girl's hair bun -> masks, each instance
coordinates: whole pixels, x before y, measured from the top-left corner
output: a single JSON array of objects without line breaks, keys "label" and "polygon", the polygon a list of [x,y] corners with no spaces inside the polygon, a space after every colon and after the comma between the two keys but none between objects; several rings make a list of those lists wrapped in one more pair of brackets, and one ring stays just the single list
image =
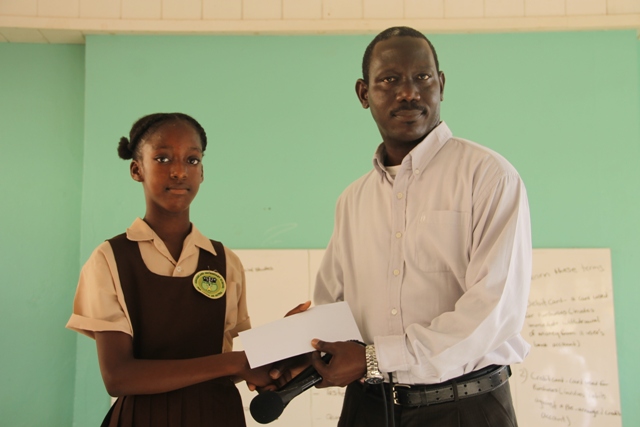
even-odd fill
[{"label": "girl's hair bun", "polygon": [[122,137],[119,142],[118,147],[118,154],[120,158],[124,160],[128,160],[132,159],[133,155],[133,153],[131,149],[130,148],[130,144],[129,140],[125,137]]}]

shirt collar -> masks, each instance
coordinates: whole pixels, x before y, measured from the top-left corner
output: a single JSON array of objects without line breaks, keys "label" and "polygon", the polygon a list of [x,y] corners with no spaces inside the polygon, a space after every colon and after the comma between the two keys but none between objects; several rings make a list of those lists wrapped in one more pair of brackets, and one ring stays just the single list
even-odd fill
[{"label": "shirt collar", "polygon": [[[434,128],[423,140],[406,155],[401,164],[403,169],[406,168],[416,171],[416,173],[421,173],[436,154],[452,136],[452,133],[444,121],[441,121],[439,125]],[[373,167],[384,177],[386,174],[384,163],[385,152],[384,143],[381,143],[376,150],[373,159]]]},{"label": "shirt collar", "polygon": [[[161,240],[155,232],[145,221],[137,217],[130,227],[126,231],[127,238],[132,241],[151,241],[157,246],[156,239],[159,243]],[[183,246],[185,249],[193,246],[201,248],[215,255],[217,255],[210,240],[205,236],[192,224],[191,233],[186,238]]]}]

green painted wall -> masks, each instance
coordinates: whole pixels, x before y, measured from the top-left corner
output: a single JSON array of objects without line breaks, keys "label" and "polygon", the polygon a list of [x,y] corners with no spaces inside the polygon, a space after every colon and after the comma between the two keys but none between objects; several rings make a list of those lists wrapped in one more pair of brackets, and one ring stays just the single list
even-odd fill
[{"label": "green painted wall", "polygon": [[[371,167],[370,157],[380,138],[368,112],[359,107],[353,87],[359,72],[361,55],[371,36],[312,36],[160,37],[90,36],[86,44],[85,130],[79,259],[82,263],[99,242],[122,231],[145,210],[141,188],[129,178],[127,163],[116,158],[116,142],[139,116],[156,111],[182,111],[193,115],[203,123],[211,141],[205,158],[205,181],[193,206],[193,220],[204,233],[234,248],[323,248],[331,235],[335,199],[345,186]],[[447,77],[443,116],[456,135],[475,140],[504,154],[518,169],[526,181],[532,210],[534,247],[543,248],[566,247],[608,247],[612,249],[619,366],[624,427],[640,425],[639,393],[634,386],[640,376],[636,360],[640,352],[634,326],[640,321],[637,260],[640,256],[639,198],[640,106],[638,61],[640,50],[634,31],[603,32],[465,35],[440,35],[432,37]],[[78,336],[75,386],[57,390],[75,396],[74,426],[97,425],[108,404],[97,366],[94,342]],[[69,314],[78,266],[74,266],[62,306],[59,327]],[[24,91],[31,82],[20,73],[17,86]],[[29,115],[10,110],[11,123]],[[37,198],[20,193],[20,198],[31,204]],[[57,330],[61,337],[74,337],[72,332]],[[51,319],[53,308],[45,306],[45,315]],[[25,378],[40,381],[41,376],[30,375]],[[77,220],[77,211],[67,213]],[[12,332],[11,339],[24,336]]]},{"label": "green painted wall", "polygon": [[73,418],[73,398],[76,351],[76,337],[64,329],[69,313],[79,270],[80,208],[83,129],[84,65],[84,48],[80,46],[19,45],[0,43],[0,145],[2,149],[2,165],[0,223],[0,255],[2,268],[0,298],[0,367],[0,424],[13,427],[54,426],[70,426]]}]

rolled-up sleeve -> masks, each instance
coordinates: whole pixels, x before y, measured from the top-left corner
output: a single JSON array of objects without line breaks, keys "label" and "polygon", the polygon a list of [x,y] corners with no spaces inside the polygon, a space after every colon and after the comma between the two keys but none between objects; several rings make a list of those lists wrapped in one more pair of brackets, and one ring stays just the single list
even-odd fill
[{"label": "rolled-up sleeve", "polygon": [[68,328],[95,339],[95,332],[106,331],[119,331],[133,336],[132,326],[129,319],[120,285],[117,268],[112,249],[107,241],[96,248],[82,268],[73,305],[73,312],[66,326]]}]

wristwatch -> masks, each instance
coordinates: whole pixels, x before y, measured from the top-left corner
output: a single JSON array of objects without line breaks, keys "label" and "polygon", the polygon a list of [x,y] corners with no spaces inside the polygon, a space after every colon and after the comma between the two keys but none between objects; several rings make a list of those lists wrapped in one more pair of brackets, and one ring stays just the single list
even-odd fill
[{"label": "wristwatch", "polygon": [[384,379],[382,374],[378,368],[378,363],[377,359],[374,345],[367,345],[365,348],[366,365],[367,369],[364,379],[365,384],[378,384],[383,383]]}]

